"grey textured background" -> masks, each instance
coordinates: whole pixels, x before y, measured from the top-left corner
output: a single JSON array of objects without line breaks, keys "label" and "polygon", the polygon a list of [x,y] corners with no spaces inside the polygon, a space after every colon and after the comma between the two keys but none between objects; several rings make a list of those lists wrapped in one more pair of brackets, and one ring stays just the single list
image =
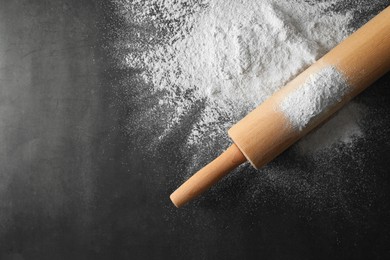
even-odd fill
[{"label": "grey textured background", "polygon": [[[136,88],[122,89],[123,79],[131,78],[137,72],[117,67],[111,51],[112,43],[125,24],[114,15],[114,6],[108,1],[60,1],[0,0],[0,259],[297,259],[386,259],[390,257],[390,178],[389,174],[390,78],[388,74],[360,96],[357,101],[373,108],[369,115],[367,138],[359,144],[364,163],[358,166],[346,155],[342,158],[332,158],[329,164],[337,165],[340,171],[339,182],[350,183],[342,188],[348,190],[347,208],[316,210],[303,203],[291,203],[280,190],[269,188],[267,197],[252,204],[245,204],[242,192],[254,177],[254,170],[245,167],[193,204],[180,210],[174,209],[167,196],[183,180],[175,173],[184,169],[188,163],[183,155],[176,152],[181,133],[163,144],[167,147],[157,149],[158,156],[147,154],[140,149],[145,136],[129,136],[122,130],[139,108]],[[286,167],[293,167],[294,159],[288,152],[275,161]],[[321,184],[333,190],[331,177],[323,177]],[[371,1],[344,1],[348,4],[362,4],[369,5]],[[310,181],[310,176],[295,176]],[[320,168],[317,176],[323,176]]]}]

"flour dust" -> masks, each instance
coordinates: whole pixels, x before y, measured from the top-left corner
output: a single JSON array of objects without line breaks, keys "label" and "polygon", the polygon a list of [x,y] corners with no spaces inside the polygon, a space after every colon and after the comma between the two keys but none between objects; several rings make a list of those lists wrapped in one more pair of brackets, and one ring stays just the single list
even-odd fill
[{"label": "flour dust", "polygon": [[[185,162],[176,180],[184,180],[210,160],[230,144],[227,134],[227,129],[335,46],[355,30],[351,25],[355,16],[366,11],[354,5],[345,5],[342,0],[317,1],[292,0],[288,1],[216,0],[201,1],[159,0],[116,0],[117,13],[124,25],[115,42],[117,66],[131,74],[128,79],[124,79],[122,92],[127,95],[132,116],[123,128],[127,133],[137,139],[143,150],[154,151],[158,149],[160,155],[178,151]],[[359,123],[364,118],[366,107],[352,102],[325,124],[299,142],[287,153],[301,160],[318,155],[324,158],[347,153],[365,134]],[[264,169],[268,177],[277,176],[281,166],[274,163]],[[292,180],[283,179],[285,184]],[[313,186],[313,192],[320,186]],[[282,185],[276,181],[272,185]]]}]

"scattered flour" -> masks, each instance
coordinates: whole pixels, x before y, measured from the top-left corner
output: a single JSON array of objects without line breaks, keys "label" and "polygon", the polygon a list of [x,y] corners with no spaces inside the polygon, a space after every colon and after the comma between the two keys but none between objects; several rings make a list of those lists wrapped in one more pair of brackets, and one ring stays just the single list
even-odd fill
[{"label": "scattered flour", "polygon": [[301,130],[307,126],[309,122],[339,102],[349,91],[349,87],[344,75],[335,68],[331,66],[329,66],[322,69],[318,72],[312,75],[310,75],[306,82],[284,98],[280,104],[280,108],[289,120],[293,127]]},{"label": "scattered flour", "polygon": [[364,135],[363,129],[357,123],[367,114],[367,108],[362,104],[351,102],[341,110],[333,117],[323,125],[306,136],[295,146],[299,152],[299,154],[308,155],[312,155],[324,148],[331,149],[332,153],[336,153],[334,145],[335,146],[340,144],[347,147],[351,147],[356,140]]},{"label": "scattered flour", "polygon": [[[115,24],[109,34],[108,47],[115,66],[113,87],[115,95],[114,103],[126,117],[119,123],[134,149],[156,162],[162,161],[163,168],[155,171],[160,177],[150,176],[150,181],[159,181],[158,186],[174,188],[215,157],[232,142],[225,133],[231,126],[356,29],[386,6],[383,1],[351,0],[319,1],[315,0],[255,1],[227,0],[223,1],[139,0],[114,0],[116,11],[113,18]],[[214,200],[216,207],[232,208],[231,201],[236,201],[235,207],[243,212],[254,212],[255,216],[271,208],[302,210],[306,212],[330,213],[352,221],[365,217],[377,190],[378,180],[365,164],[372,154],[363,145],[373,139],[382,140],[386,133],[386,126],[379,134],[376,130],[380,122],[371,116],[379,112],[363,96],[360,102],[351,102],[322,126],[313,131],[295,145],[255,174],[255,170],[250,165],[244,165],[236,172],[231,174],[208,193],[207,205]],[[375,137],[362,139],[366,132]]]},{"label": "scattered flour", "polygon": [[[153,24],[158,28],[160,40],[141,50],[129,52],[123,60],[125,67],[142,70],[141,78],[152,86],[152,92],[158,93],[158,105],[171,108],[158,139],[162,140],[175,129],[180,128],[183,120],[197,101],[205,105],[202,111],[194,118],[186,141],[189,146],[203,145],[205,138],[223,136],[229,127],[262,102],[351,33],[347,26],[352,18],[351,12],[338,13],[330,11],[330,7],[340,1],[336,0],[313,4],[304,0],[285,1],[267,0],[263,1],[241,0],[212,0],[204,2],[168,0],[152,0],[150,1],[119,1],[127,10],[127,17],[143,26]],[[335,116],[334,121],[347,119],[342,137],[338,131],[325,131],[315,137],[326,141],[314,141],[312,145],[332,143],[325,140],[335,140],[349,143],[353,137],[361,136],[362,132],[357,130],[359,116],[342,118]],[[304,126],[312,115],[303,115],[291,114],[291,119],[300,128]],[[144,40],[137,41],[138,33],[129,44],[128,49],[134,49],[136,44],[146,45]],[[295,103],[291,100],[287,100],[282,109],[286,109]],[[319,109],[323,104],[317,104]],[[304,118],[293,118],[297,116]]]}]

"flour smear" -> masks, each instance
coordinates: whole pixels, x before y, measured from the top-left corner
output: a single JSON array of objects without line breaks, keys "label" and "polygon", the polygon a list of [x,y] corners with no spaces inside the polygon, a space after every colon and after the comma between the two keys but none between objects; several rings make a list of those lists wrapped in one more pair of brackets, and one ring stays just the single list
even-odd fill
[{"label": "flour smear", "polygon": [[350,87],[344,75],[334,67],[328,66],[309,76],[307,80],[297,89],[288,94],[281,102],[280,109],[288,119],[294,128],[300,131],[304,129],[310,122],[340,102],[345,95],[350,91]]}]

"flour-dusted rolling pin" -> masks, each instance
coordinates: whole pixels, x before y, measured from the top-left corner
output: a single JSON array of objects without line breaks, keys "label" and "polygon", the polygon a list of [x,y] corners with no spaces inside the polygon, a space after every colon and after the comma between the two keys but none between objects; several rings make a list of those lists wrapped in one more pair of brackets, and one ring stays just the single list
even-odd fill
[{"label": "flour-dusted rolling pin", "polygon": [[390,6],[337,46],[245,117],[230,129],[228,133],[234,143],[223,153],[217,158],[195,174],[169,196],[173,203],[178,207],[182,206],[206,190],[232,170],[247,160],[257,169],[269,162],[310,131],[328,118],[350,100],[390,70]]}]

